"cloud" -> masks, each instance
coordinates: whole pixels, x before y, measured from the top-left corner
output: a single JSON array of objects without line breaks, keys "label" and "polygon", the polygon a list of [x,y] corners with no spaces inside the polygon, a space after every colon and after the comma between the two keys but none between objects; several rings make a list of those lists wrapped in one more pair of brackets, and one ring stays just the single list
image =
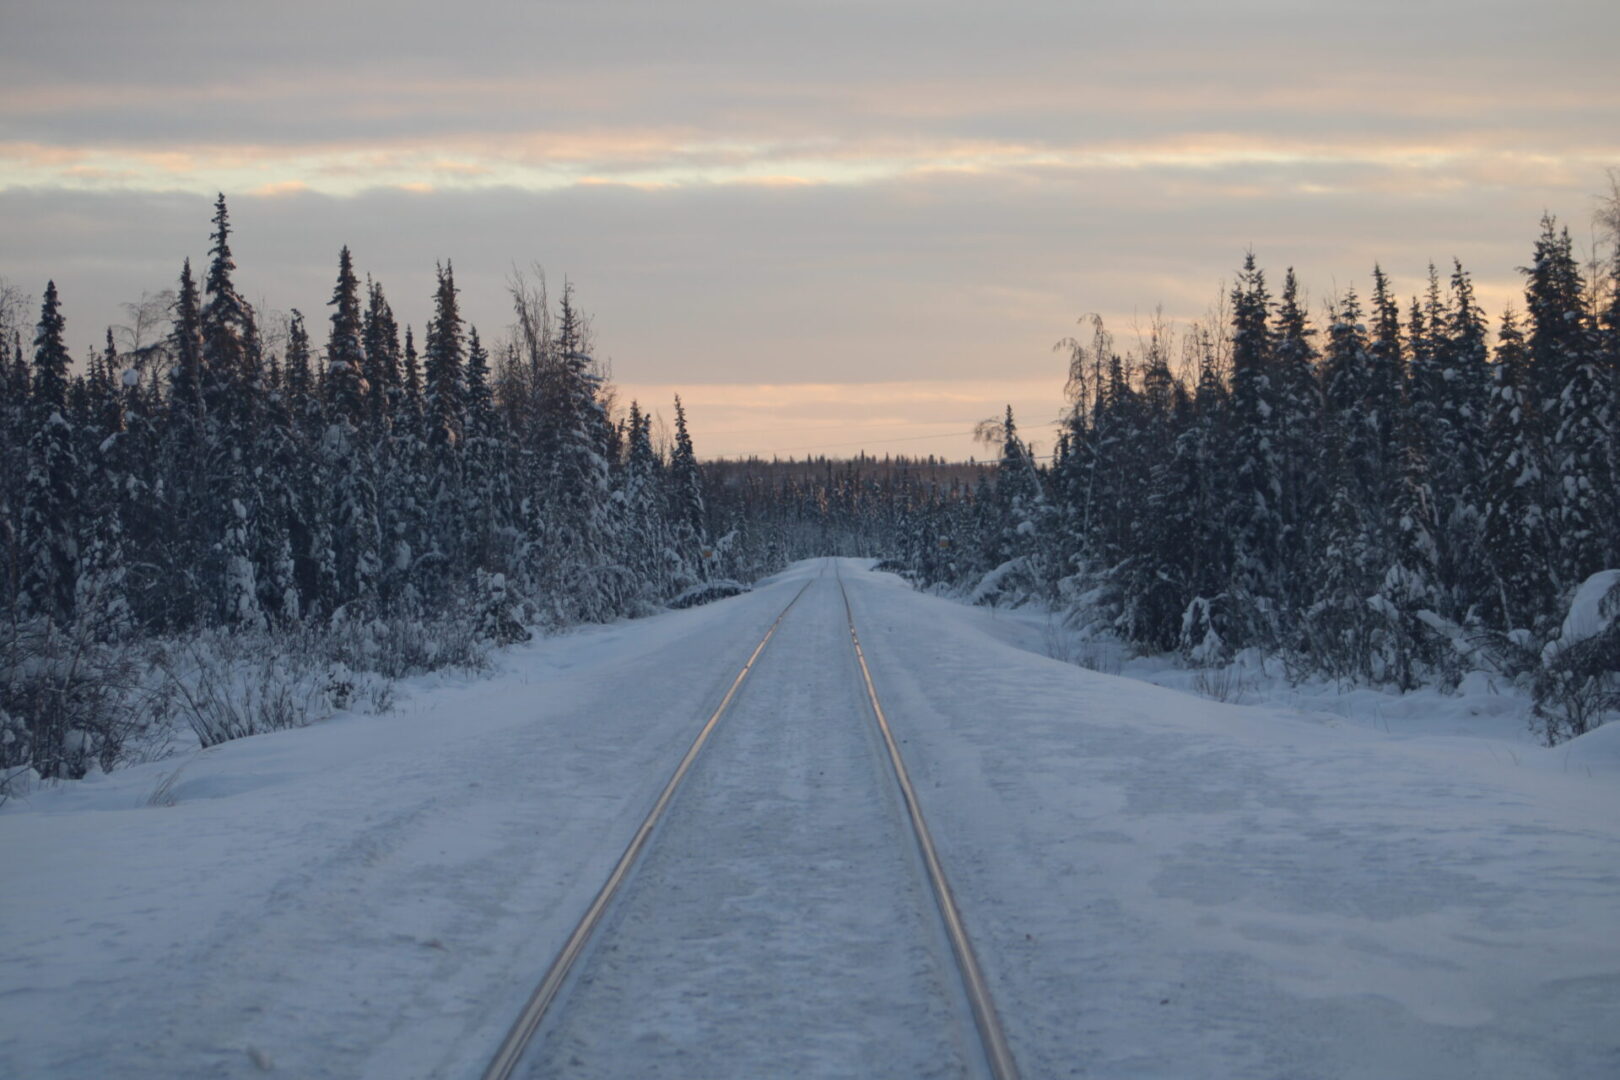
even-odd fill
[{"label": "cloud", "polygon": [[272,198],[289,195],[305,193],[311,190],[307,184],[299,180],[286,180],[267,183],[249,191],[250,195],[259,198]]},{"label": "cloud", "polygon": [[[1176,320],[1197,319],[1249,247],[1276,273],[1293,264],[1318,300],[1384,265],[1403,294],[1421,290],[1427,262],[1462,257],[1492,307],[1515,296],[1540,212],[1549,208],[1581,222],[1606,165],[1620,163],[1620,72],[1611,61],[1620,8],[1609,0],[1368,2],[1355,10],[1264,0],[986,5],[966,0],[565,3],[287,0],[274,6],[61,0],[8,10],[0,58],[0,275],[35,291],[53,274],[63,288],[71,331],[90,341],[123,301],[172,284],[183,256],[204,257],[212,193],[231,194],[242,287],[266,309],[321,310],[343,243],[386,287],[397,312],[421,328],[437,259],[454,258],[468,316],[491,336],[509,320],[505,277],[532,259],[571,277],[598,318],[599,346],[628,385],[691,388],[709,426],[800,428],[830,440],[840,422],[865,439],[907,428],[933,439],[928,417],[955,413],[943,388],[976,385],[975,410],[1005,383],[1032,410],[1062,382],[1050,345],[1085,311],[1103,312],[1124,338],[1159,303]],[[779,388],[849,386],[854,399]]]}]

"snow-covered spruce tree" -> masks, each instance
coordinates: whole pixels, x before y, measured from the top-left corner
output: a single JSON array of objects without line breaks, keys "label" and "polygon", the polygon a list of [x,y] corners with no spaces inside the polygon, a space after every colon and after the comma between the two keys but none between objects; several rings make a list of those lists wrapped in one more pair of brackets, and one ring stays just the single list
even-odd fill
[{"label": "snow-covered spruce tree", "polygon": [[425,421],[425,393],[422,374],[412,328],[407,326],[405,332],[405,344],[402,356],[403,371],[402,400],[402,410],[395,422],[414,422],[420,427]]},{"label": "snow-covered spruce tree", "polygon": [[464,466],[463,513],[467,535],[467,556],[474,566],[490,571],[504,571],[514,557],[513,493],[511,465],[505,451],[508,443],[500,416],[495,408],[490,378],[489,356],[474,326],[469,332],[465,378],[466,392],[463,451]]},{"label": "snow-covered spruce tree", "polygon": [[428,547],[417,561],[416,587],[426,595],[442,591],[456,567],[463,565],[464,523],[461,518],[463,484],[461,450],[464,404],[463,366],[465,358],[464,337],[452,267],[448,264],[438,267],[433,316],[427,331],[424,350],[425,374],[423,400],[426,493],[424,513]]},{"label": "snow-covered spruce tree", "polygon": [[1277,389],[1274,456],[1279,464],[1278,539],[1280,618],[1284,626],[1293,626],[1309,602],[1315,557],[1312,524],[1328,499],[1317,468],[1322,428],[1322,395],[1317,368],[1319,357],[1311,339],[1315,336],[1302,302],[1293,267],[1289,267],[1276,312],[1273,348],[1273,367]]},{"label": "snow-covered spruce tree", "polygon": [[[1479,616],[1475,606],[1491,590],[1486,558],[1482,552],[1486,439],[1485,426],[1489,410],[1488,334],[1485,316],[1475,299],[1471,280],[1459,262],[1454,260],[1448,306],[1429,315],[1429,332],[1435,338],[1436,365],[1443,392],[1439,394],[1426,447],[1434,495],[1440,582],[1443,592],[1443,613],[1452,620],[1474,621]],[[1436,318],[1445,320],[1436,328]]]},{"label": "snow-covered spruce tree", "polygon": [[63,626],[74,616],[80,563],[79,532],[85,499],[83,471],[78,456],[77,437],[69,419],[67,401],[69,356],[64,341],[65,324],[55,283],[47,283],[34,344],[33,383],[29,398],[27,474],[21,513],[22,559],[19,606],[24,614],[41,616]]},{"label": "snow-covered spruce tree", "polygon": [[664,469],[652,445],[650,416],[642,413],[638,403],[632,400],[625,426],[626,456],[615,495],[616,534],[622,550],[618,560],[628,566],[642,587],[640,604],[651,605],[696,582],[692,566],[678,553],[664,510]]},{"label": "snow-covered spruce tree", "polygon": [[1095,501],[1094,522],[1096,565],[1102,568],[1102,580],[1111,586],[1104,606],[1119,631],[1130,640],[1137,634],[1138,623],[1131,570],[1147,541],[1147,495],[1150,489],[1153,455],[1148,446],[1153,434],[1144,395],[1132,382],[1126,358],[1110,348],[1095,420],[1096,442],[1100,466],[1091,493]]},{"label": "snow-covered spruce tree", "polygon": [[209,414],[215,416],[232,412],[248,352],[255,342],[256,332],[252,307],[236,289],[233,279],[236,266],[229,243],[230,230],[228,210],[224,196],[220,193],[215,204],[210,265],[205,279],[203,304],[199,323],[202,342],[202,395]]},{"label": "snow-covered spruce tree", "polygon": [[160,564],[176,523],[165,515],[164,501],[160,496],[165,486],[163,445],[164,405],[156,371],[143,378],[143,366],[159,367],[161,346],[153,346],[117,358],[113,374],[114,392],[119,396],[121,429],[114,449],[120,475],[113,497],[126,551],[124,586],[131,623],[137,629],[162,625],[162,613],[168,599],[157,594],[167,583],[168,569]]},{"label": "snow-covered spruce tree", "polygon": [[135,465],[129,456],[132,447],[125,441],[124,404],[117,353],[109,328],[103,355],[92,361],[83,383],[90,400],[89,415],[77,426],[81,441],[76,453],[84,466],[84,502],[75,603],[77,618],[88,634],[99,640],[119,639],[129,632],[131,616],[127,591],[127,556],[123,521],[120,512],[122,490]]},{"label": "snow-covered spruce tree", "polygon": [[1482,598],[1489,622],[1505,631],[1536,631],[1550,616],[1558,589],[1553,540],[1544,504],[1546,490],[1541,427],[1536,414],[1528,351],[1516,317],[1510,308],[1502,317],[1491,378],[1485,433],[1487,453],[1483,483],[1483,549],[1491,575],[1492,590]]},{"label": "snow-covered spruce tree", "polygon": [[1282,398],[1271,331],[1268,325],[1270,302],[1263,275],[1251,251],[1247,256],[1232,293],[1232,412],[1235,453],[1230,527],[1234,545],[1232,593],[1234,628],[1240,635],[1239,646],[1275,644],[1279,635],[1277,599],[1281,592],[1280,570],[1283,523],[1279,512],[1283,496],[1279,422],[1282,418]]},{"label": "snow-covered spruce tree", "polygon": [[287,478],[288,499],[284,521],[292,557],[300,611],[303,616],[329,615],[338,604],[338,569],[330,501],[330,483],[325,461],[315,451],[329,426],[313,364],[311,344],[303,314],[295,307],[289,317],[285,362],[286,408],[293,463]]},{"label": "snow-covered spruce tree", "polygon": [[[261,609],[281,626],[298,622],[305,607],[298,580],[294,531],[307,536],[307,528],[302,521],[298,482],[307,475],[296,424],[297,403],[285,361],[272,364],[270,384],[262,394],[262,406],[251,456],[255,479],[256,517],[258,524],[254,557]],[[307,383],[307,335],[300,346],[304,376]]]},{"label": "snow-covered spruce tree", "polygon": [[386,434],[394,419],[402,410],[403,384],[399,327],[380,284],[368,277],[366,292],[367,302],[362,331],[363,376],[367,386],[366,405],[366,420],[371,429],[370,438],[380,439]]},{"label": "snow-covered spruce tree", "polygon": [[1134,562],[1129,587],[1133,639],[1161,652],[1175,648],[1179,642],[1183,616],[1192,592],[1191,544],[1198,527],[1191,514],[1196,504],[1196,478],[1189,470],[1184,437],[1193,427],[1193,402],[1185,386],[1173,377],[1168,364],[1167,343],[1157,331],[1149,345],[1143,377],[1148,440],[1140,449],[1148,455],[1149,477],[1141,511],[1144,523],[1141,554]]},{"label": "snow-covered spruce tree", "polygon": [[1188,426],[1176,439],[1174,466],[1189,509],[1190,532],[1187,538],[1187,587],[1177,642],[1184,656],[1197,664],[1212,664],[1229,657],[1231,632],[1226,591],[1231,569],[1231,538],[1224,525],[1232,474],[1229,461],[1233,443],[1228,433],[1231,416],[1229,393],[1218,372],[1219,357],[1210,333],[1198,330],[1190,338],[1199,373],[1192,400]]},{"label": "snow-covered spruce tree", "polygon": [[709,580],[711,565],[711,545],[704,494],[704,484],[681,400],[678,395],[674,398],[675,436],[667,477],[667,512],[673,532],[676,550],[697,581]]},{"label": "snow-covered spruce tree", "polygon": [[536,435],[544,514],[544,557],[548,572],[548,600],[562,622],[598,621],[621,613],[635,591],[623,568],[612,561],[610,548],[609,469],[606,453],[607,420],[598,398],[599,377],[593,372],[586,327],[572,299],[572,288],[565,283],[558,311],[555,350],[546,367]]},{"label": "snow-covered spruce tree", "polygon": [[1418,440],[1420,448],[1427,457],[1436,446],[1442,446],[1440,413],[1449,394],[1444,372],[1446,367],[1445,312],[1440,296],[1438,270],[1430,262],[1425,298],[1421,301],[1415,296],[1410,302],[1407,337],[1410,352],[1406,390],[1407,410],[1411,425],[1410,434]]},{"label": "snow-covered spruce tree", "polygon": [[1402,473],[1403,445],[1401,433],[1407,400],[1407,367],[1399,304],[1381,267],[1374,266],[1373,327],[1368,347],[1362,414],[1374,442],[1372,461],[1377,468],[1370,478],[1370,492],[1376,504],[1387,509],[1393,504]]},{"label": "snow-covered spruce tree", "polygon": [[324,472],[331,485],[329,491],[337,562],[338,608],[357,603],[363,611],[374,610],[382,571],[378,501],[375,483],[374,442],[362,428],[365,422],[369,389],[364,377],[366,362],[361,343],[362,323],[358,283],[347,246],[340,253],[339,275],[329,305],[334,308],[328,340],[325,388],[328,424],[321,443]]},{"label": "snow-covered spruce tree", "polygon": [[[20,332],[11,323],[15,317],[9,304],[0,303],[0,459],[13,462],[27,462],[30,373],[21,358]],[[22,559],[20,517],[28,469],[24,467],[0,470],[0,614],[13,613],[17,608]],[[0,283],[0,299],[9,299],[4,285]]]},{"label": "snow-covered spruce tree", "polygon": [[1591,456],[1592,426],[1588,415],[1593,401],[1590,363],[1593,344],[1584,309],[1584,286],[1567,228],[1560,230],[1551,215],[1544,215],[1531,266],[1520,269],[1526,274],[1526,302],[1531,321],[1526,338],[1530,391],[1539,424],[1546,485],[1542,503],[1556,544],[1555,572],[1560,590],[1574,587],[1592,563],[1595,552],[1608,545],[1596,532],[1597,501],[1603,494],[1594,487]]},{"label": "snow-covered spruce tree", "polygon": [[210,266],[205,282],[205,301],[201,314],[203,399],[206,416],[203,460],[207,485],[203,510],[211,543],[206,556],[207,576],[217,618],[229,626],[258,627],[266,621],[259,605],[256,569],[253,558],[257,525],[247,449],[251,446],[257,387],[252,377],[259,361],[257,336],[252,308],[233,285],[234,262],[229,244],[230,227],[223,193],[216,202]]},{"label": "snow-covered spruce tree", "polygon": [[[1612,483],[1620,489],[1620,193],[1613,207],[1614,248],[1608,271],[1608,298],[1601,316],[1601,329],[1598,338],[1601,371],[1605,372],[1610,388],[1608,423],[1609,464],[1608,471]],[[1620,492],[1612,490],[1609,505],[1610,518],[1606,530],[1609,540],[1607,563],[1609,567],[1620,567]]]},{"label": "snow-covered spruce tree", "polygon": [[433,546],[430,529],[430,509],[427,499],[430,450],[426,438],[424,395],[420,366],[412,329],[406,326],[397,409],[392,409],[388,438],[388,469],[380,494],[386,545],[386,593],[411,609],[421,600],[418,567],[429,561]]},{"label": "snow-covered spruce tree", "polygon": [[20,510],[20,582],[16,616],[0,627],[0,785],[28,772],[46,779],[80,779],[95,764],[112,765],[128,724],[115,694],[129,674],[123,661],[95,641],[97,631],[111,634],[116,622],[83,617],[85,607],[113,597],[84,589],[87,554],[91,581],[116,586],[122,558],[116,545],[101,547],[99,541],[117,541],[107,530],[112,508],[90,506],[92,476],[81,458],[82,442],[96,422],[92,389],[85,378],[70,381],[59,297],[54,282],[47,284],[34,343],[33,378],[27,401],[27,463]]},{"label": "snow-covered spruce tree", "polygon": [[421,423],[409,404],[399,327],[380,284],[368,278],[366,293],[367,304],[362,333],[367,388],[364,437],[372,452],[380,543],[377,594],[384,607],[395,604],[409,593],[408,577],[419,532],[418,514],[413,511],[419,504],[418,438]]},{"label": "snow-covered spruce tree", "polygon": [[[1051,538],[1053,563],[1062,575],[1060,587],[1071,594],[1092,589],[1102,568],[1098,527],[1102,505],[1097,485],[1104,466],[1103,430],[1100,426],[1104,364],[1114,345],[1099,315],[1090,317],[1092,333],[1090,345],[1071,337],[1059,342],[1057,347],[1068,352],[1068,375],[1064,392],[1068,400],[1061,453],[1054,465],[1054,485],[1061,511]],[[968,496],[956,510],[959,515],[975,519],[979,514],[976,499]],[[980,550],[976,544],[963,552]]]},{"label": "snow-covered spruce tree", "polygon": [[1435,613],[1440,605],[1436,532],[1428,467],[1414,417],[1408,416],[1402,427],[1402,467],[1391,511],[1392,525],[1383,580],[1372,602],[1384,619],[1381,674],[1404,690],[1415,689],[1437,658],[1434,639],[1424,623],[1425,615]]},{"label": "snow-covered spruce tree", "polygon": [[1323,358],[1326,437],[1320,465],[1330,491],[1327,510],[1318,523],[1317,597],[1307,613],[1308,650],[1325,669],[1340,677],[1373,677],[1377,626],[1367,598],[1374,594],[1385,566],[1383,483],[1384,450],[1374,410],[1386,397],[1375,381],[1380,367],[1372,357],[1358,299],[1351,288],[1333,314]]},{"label": "snow-covered spruce tree", "polygon": [[366,410],[366,397],[369,389],[365,374],[367,362],[362,343],[362,320],[359,297],[359,282],[354,271],[350,250],[345,246],[341,249],[338,277],[329,306],[333,308],[326,354],[326,374],[324,389],[330,420],[346,422],[350,427],[358,427]]},{"label": "snow-covered spruce tree", "polygon": [[1028,448],[1019,436],[1012,408],[1008,404],[1001,427],[1001,454],[993,479],[994,514],[999,525],[987,551],[987,560],[1002,579],[996,590],[998,596],[1010,590],[1016,594],[1028,595],[1041,590],[1046,583],[1046,575],[1040,564],[1050,513],[1040,477]]},{"label": "snow-covered spruce tree", "polygon": [[1532,386],[1541,410],[1550,484],[1550,511],[1558,546],[1558,574],[1565,588],[1572,587],[1603,567],[1610,543],[1604,527],[1611,518],[1615,479],[1610,470],[1612,396],[1596,336],[1587,318],[1585,289],[1567,228],[1560,231],[1548,216],[1535,248],[1533,264],[1526,269],[1526,300],[1533,322],[1527,342]]},{"label": "snow-covered spruce tree", "polygon": [[152,493],[158,527],[152,532],[142,562],[152,568],[150,581],[140,590],[139,618],[147,626],[175,629],[194,626],[208,617],[204,572],[205,555],[213,539],[208,534],[207,498],[209,485],[205,458],[209,445],[206,408],[203,397],[203,351],[201,331],[201,301],[188,258],[183,265],[174,302],[167,351],[170,357],[167,400],[161,410],[157,467]]},{"label": "snow-covered spruce tree", "polygon": [[[1091,452],[1089,408],[1083,393],[1071,393],[1055,449],[1052,467],[1052,487],[1058,510],[1057,519],[1048,541],[1051,560],[1060,592],[1072,590],[1081,571],[1087,545],[1083,512]],[[955,538],[945,527],[951,515],[936,512],[933,523],[938,535],[932,538],[939,556],[925,548],[922,553],[930,563],[941,563]],[[942,580],[940,571],[929,572],[918,568],[923,580],[931,582]]]}]

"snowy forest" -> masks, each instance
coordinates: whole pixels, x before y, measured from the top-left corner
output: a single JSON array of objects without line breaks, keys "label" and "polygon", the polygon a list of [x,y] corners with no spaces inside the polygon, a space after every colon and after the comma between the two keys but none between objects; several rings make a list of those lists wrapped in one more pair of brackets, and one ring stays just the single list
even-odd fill
[{"label": "snowy forest", "polygon": [[981,427],[1000,459],[986,466],[911,460],[699,462],[679,399],[668,439],[637,401],[623,408],[592,354],[590,327],[568,286],[554,304],[541,281],[512,280],[513,325],[491,343],[462,321],[452,266],[443,264],[421,344],[343,249],[320,348],[314,318],[260,319],[236,285],[226,201],[219,197],[202,280],[185,263],[176,287],[75,365],[54,284],[47,284],[36,317],[9,288],[0,319],[0,785],[69,778],[158,753],[177,718],[206,746],[346,707],[387,708],[391,678],[447,667],[479,668],[493,648],[547,629],[648,613],[732,592],[798,558],[826,554],[871,555],[917,584],[989,604],[1043,603],[1077,626],[1206,667],[1256,649],[1306,673],[1409,690],[1486,667],[1532,689],[1544,739],[1554,743],[1598,725],[1620,695],[1620,256],[1583,268],[1568,231],[1546,218],[1525,270],[1525,309],[1488,317],[1460,263],[1404,302],[1378,267],[1366,299],[1347,288],[1314,316],[1290,269],[1277,290],[1250,254],[1220,312],[1180,332],[1158,320],[1124,350],[1097,317],[1084,340],[1068,340],[1069,395],[1054,453],[1037,457],[1010,413]]},{"label": "snowy forest", "polygon": [[1425,293],[1401,303],[1378,267],[1366,302],[1349,288],[1329,304],[1317,330],[1290,269],[1275,297],[1252,253],[1243,263],[1223,314],[1178,336],[1161,323],[1150,327],[1139,350],[1122,353],[1099,318],[1088,340],[1063,342],[1070,356],[1070,406],[1051,462],[1038,460],[1019,436],[1011,411],[991,433],[1004,444],[999,466],[971,490],[912,487],[903,493],[891,558],[909,576],[993,603],[1037,599],[1149,652],[1177,651],[1192,665],[1218,665],[1247,648],[1282,657],[1294,671],[1407,690],[1485,669],[1527,684],[1536,702],[1538,731],[1549,744],[1581,734],[1620,706],[1620,371],[1620,250],[1586,277],[1569,233],[1548,217],[1525,269],[1525,311],[1504,311],[1493,333],[1464,267],[1455,263],[1447,281],[1431,265]]},{"label": "snowy forest", "polygon": [[1460,262],[1444,277],[1431,265],[1424,294],[1401,301],[1378,266],[1366,301],[1348,287],[1314,320],[1291,268],[1276,296],[1252,253],[1245,260],[1221,312],[1181,333],[1156,320],[1136,350],[1121,350],[1099,317],[1086,338],[1059,343],[1069,357],[1069,403],[1053,455],[1038,457],[1020,436],[1012,412],[980,429],[1002,451],[995,467],[964,475],[915,462],[823,464],[818,471],[760,464],[720,490],[743,503],[738,519],[771,522],[794,558],[830,549],[879,557],[914,581],[987,604],[1044,603],[1087,632],[1116,635],[1146,653],[1177,652],[1190,665],[1219,666],[1246,649],[1282,658],[1292,672],[1398,689],[1452,683],[1469,670],[1492,671],[1524,684],[1536,701],[1538,734],[1550,744],[1581,734],[1620,707],[1620,371],[1620,248],[1584,273],[1569,231],[1546,217],[1526,267],[1524,311],[1504,310],[1493,326]]},{"label": "snowy forest", "polygon": [[146,320],[73,368],[55,284],[46,284],[35,330],[26,332],[14,290],[3,308],[6,360],[0,369],[0,612],[0,776],[80,777],[91,767],[111,768],[158,714],[186,716],[204,744],[296,722],[325,701],[341,707],[368,681],[452,665],[477,666],[485,649],[528,637],[530,626],[554,627],[644,613],[732,572],[725,545],[710,545],[700,472],[678,399],[671,447],[655,448],[651,412],[614,409],[612,388],[590,355],[590,330],[567,286],[553,306],[541,282],[514,279],[512,332],[494,350],[461,320],[452,266],[439,267],[432,317],[420,340],[396,322],[380,283],[360,280],[347,248],[340,255],[324,340],[296,309],[283,327],[264,327],[236,284],[224,196],[216,202],[209,262],[199,283],[187,260],[165,309],[131,311]]}]

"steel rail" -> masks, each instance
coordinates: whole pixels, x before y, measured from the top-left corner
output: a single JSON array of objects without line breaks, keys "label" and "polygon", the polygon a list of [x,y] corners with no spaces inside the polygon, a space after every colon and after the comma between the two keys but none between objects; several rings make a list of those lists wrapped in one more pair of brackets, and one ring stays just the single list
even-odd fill
[{"label": "steel rail", "polygon": [[483,1075],[483,1080],[509,1080],[605,911],[642,852],[680,784],[757,661],[787,615],[812,582],[806,582],[775,619],[679,763],[594,900],[571,933],[509,1031]]},{"label": "steel rail", "polygon": [[1019,1073],[998,1015],[933,842],[898,745],[878,697],[870,669],[856,629],[848,594],[835,562],[835,572],[844,604],[849,632],[875,720],[885,744],[948,939],[955,956],[990,1075],[996,1080],[1018,1080]]}]

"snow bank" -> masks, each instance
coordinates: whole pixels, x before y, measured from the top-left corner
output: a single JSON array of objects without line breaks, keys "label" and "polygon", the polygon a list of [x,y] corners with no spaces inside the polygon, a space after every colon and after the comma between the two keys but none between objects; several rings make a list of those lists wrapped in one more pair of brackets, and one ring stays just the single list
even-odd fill
[{"label": "snow bank", "polygon": [[1561,627],[1560,635],[1549,644],[1543,654],[1544,660],[1581,642],[1605,633],[1620,620],[1620,569],[1610,569],[1591,575],[1577,590]]}]

